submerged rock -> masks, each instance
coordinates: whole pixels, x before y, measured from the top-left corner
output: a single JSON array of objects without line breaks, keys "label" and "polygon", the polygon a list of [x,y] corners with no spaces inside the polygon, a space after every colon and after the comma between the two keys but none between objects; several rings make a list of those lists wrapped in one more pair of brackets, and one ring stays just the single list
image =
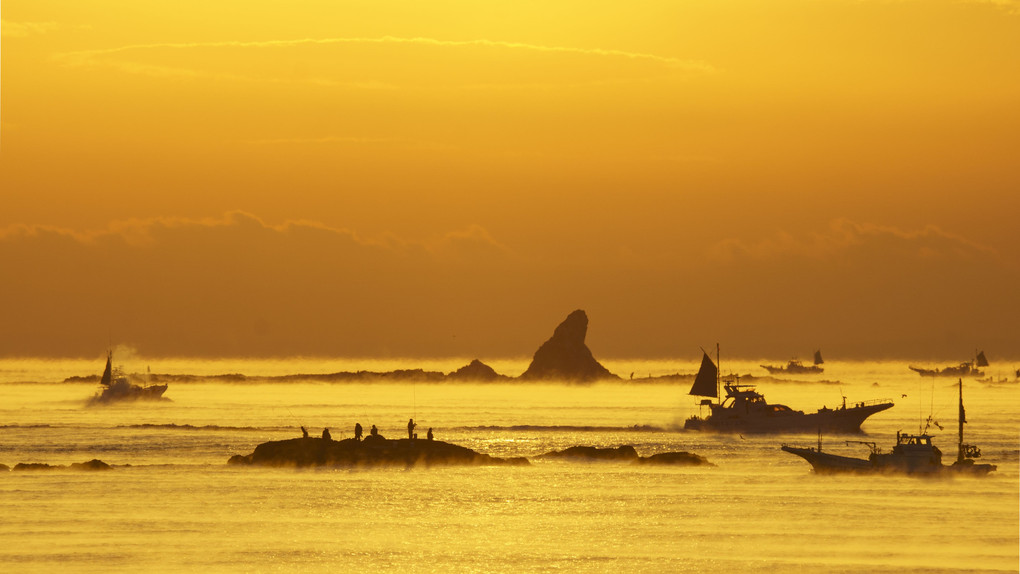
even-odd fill
[{"label": "submerged rock", "polygon": [[575,310],[556,328],[552,337],[540,346],[527,370],[519,378],[523,380],[551,380],[577,382],[589,382],[605,379],[618,379],[619,377],[611,373],[595,359],[585,343],[588,320],[587,316],[583,310]]},{"label": "submerged rock", "polygon": [[402,468],[459,465],[529,465],[528,459],[520,458],[502,459],[483,454],[461,446],[440,441],[416,440],[405,439],[389,440],[377,436],[360,442],[350,439],[335,441],[310,437],[268,442],[258,445],[250,455],[235,455],[228,460],[228,464],[282,467],[302,467],[333,466],[355,468],[398,467]]},{"label": "submerged rock", "polygon": [[649,457],[640,457],[634,464],[676,465],[684,465],[697,466],[701,465],[710,466],[716,466],[704,457],[693,453],[685,452],[668,452],[653,455]]},{"label": "submerged rock", "polygon": [[561,451],[553,451],[540,456],[548,458],[564,458],[594,460],[635,460],[640,458],[633,446],[626,445],[614,448],[600,448],[589,446],[576,446],[570,447]]}]

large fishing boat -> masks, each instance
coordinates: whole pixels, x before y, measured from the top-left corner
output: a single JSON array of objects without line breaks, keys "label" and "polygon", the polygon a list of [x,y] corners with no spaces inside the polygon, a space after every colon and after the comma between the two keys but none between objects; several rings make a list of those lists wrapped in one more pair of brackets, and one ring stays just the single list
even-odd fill
[{"label": "large fishing boat", "polygon": [[784,366],[762,365],[760,366],[765,369],[771,374],[820,374],[825,370],[821,366],[824,362],[819,349],[814,354],[813,365],[805,365],[800,361],[795,359],[790,361]]},{"label": "large fishing boat", "polygon": [[[838,433],[859,433],[861,425],[867,417],[892,407],[893,401],[886,399],[858,402],[848,405],[844,396],[842,405],[836,408],[824,407],[813,413],[800,412],[782,404],[770,404],[756,389],[755,385],[739,384],[738,380],[721,383],[719,376],[719,370],[708,355],[704,353],[701,366],[689,393],[696,396],[709,397],[699,402],[702,408],[707,407],[711,410],[707,417],[693,416],[685,422],[684,429],[691,430],[730,432],[765,433],[818,431]],[[720,386],[726,391],[725,399],[720,400]]]},{"label": "large fishing boat", "polygon": [[113,368],[112,357],[112,351],[108,351],[108,356],[105,369],[100,383],[102,388],[89,402],[89,404],[107,404],[116,402],[146,400],[164,400],[162,396],[169,386],[165,384],[159,385],[139,385],[131,383],[118,368]]},{"label": "large fishing boat", "polygon": [[985,374],[979,368],[990,366],[982,350],[977,352],[974,360],[963,362],[956,366],[952,366],[943,368],[928,369],[909,365],[908,368],[918,373],[922,376],[939,376],[958,377],[972,376],[979,377]]},{"label": "large fishing boat", "polygon": [[942,451],[932,443],[933,436],[927,433],[931,420],[931,416],[924,430],[916,434],[897,433],[897,441],[891,452],[885,453],[872,442],[853,441],[869,446],[871,453],[867,459],[849,457],[823,452],[820,437],[817,449],[782,445],[782,450],[801,457],[809,462],[816,473],[828,474],[839,473],[892,473],[914,475],[961,474],[984,475],[997,469],[995,464],[977,464],[974,460],[982,455],[978,447],[964,443],[963,426],[966,420],[962,397],[962,379],[960,379],[958,449],[956,461],[949,465],[942,464]]}]

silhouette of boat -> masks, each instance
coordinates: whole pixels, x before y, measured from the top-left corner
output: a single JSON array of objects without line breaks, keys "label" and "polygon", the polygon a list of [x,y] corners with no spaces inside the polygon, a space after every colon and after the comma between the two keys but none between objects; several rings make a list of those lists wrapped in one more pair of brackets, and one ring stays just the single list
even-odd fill
[{"label": "silhouette of boat", "polygon": [[963,362],[956,366],[952,366],[941,369],[937,368],[933,369],[927,369],[910,365],[909,369],[919,373],[922,376],[945,376],[950,377],[983,376],[984,372],[980,370],[980,367],[987,367],[989,364],[983,352],[979,351],[973,361]]},{"label": "silhouette of boat", "polygon": [[933,436],[927,433],[928,425],[918,434],[897,433],[897,441],[891,452],[885,453],[873,442],[853,441],[869,446],[871,453],[867,459],[840,456],[822,451],[820,437],[817,449],[782,445],[782,450],[804,458],[812,465],[814,472],[823,474],[846,473],[891,473],[915,475],[962,474],[985,475],[998,468],[992,464],[977,464],[974,460],[982,455],[978,447],[964,443],[963,426],[966,421],[962,398],[962,378],[960,381],[958,451],[956,460],[950,465],[942,464],[942,451],[932,443]]},{"label": "silhouette of boat", "polygon": [[804,365],[800,360],[791,360],[784,366],[760,365],[764,368],[771,374],[818,374],[822,373],[824,369],[820,365],[824,363],[819,349],[814,354],[813,365]]},{"label": "silhouette of boat", "polygon": [[108,356],[105,369],[101,381],[101,390],[90,400],[89,404],[107,404],[117,402],[144,400],[163,400],[162,396],[167,389],[169,385],[139,385],[131,383],[118,368],[114,368],[112,362],[112,351],[108,351]]},{"label": "silhouette of boat", "polygon": [[[700,406],[710,408],[708,417],[695,416],[688,418],[684,425],[685,430],[696,430],[726,432],[771,433],[821,430],[838,433],[859,433],[861,424],[869,416],[892,407],[894,402],[887,399],[858,402],[848,406],[844,396],[842,406],[834,409],[824,407],[813,413],[794,410],[784,404],[770,404],[756,389],[755,385],[740,384],[736,381],[720,382],[718,367],[704,351],[703,361],[689,394],[708,398],[701,401]],[[726,392],[726,398],[719,401],[720,385]]]}]

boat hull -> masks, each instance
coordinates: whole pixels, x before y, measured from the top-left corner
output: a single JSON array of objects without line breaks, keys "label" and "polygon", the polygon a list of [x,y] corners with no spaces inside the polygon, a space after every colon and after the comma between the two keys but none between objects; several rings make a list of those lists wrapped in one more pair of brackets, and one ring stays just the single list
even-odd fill
[{"label": "boat hull", "polygon": [[807,414],[797,411],[781,411],[744,414],[737,409],[716,409],[708,418],[692,417],[686,421],[684,428],[690,430],[721,432],[764,433],[797,432],[860,433],[862,422],[872,415],[892,407],[891,402],[836,409],[826,409]]},{"label": "boat hull", "polygon": [[843,473],[865,473],[874,471],[873,464],[868,460],[842,456],[821,452],[813,448],[802,448],[783,445],[782,450],[801,457],[810,463],[816,473],[824,474]]},{"label": "boat hull", "polygon": [[983,476],[997,469],[996,465],[988,464],[977,464],[969,459],[949,465],[944,465],[939,461],[889,455],[872,455],[867,459],[848,457],[822,452],[813,448],[806,448],[783,445],[781,450],[801,457],[811,464],[813,471],[818,474],[895,474],[919,476],[945,476],[960,475]]}]

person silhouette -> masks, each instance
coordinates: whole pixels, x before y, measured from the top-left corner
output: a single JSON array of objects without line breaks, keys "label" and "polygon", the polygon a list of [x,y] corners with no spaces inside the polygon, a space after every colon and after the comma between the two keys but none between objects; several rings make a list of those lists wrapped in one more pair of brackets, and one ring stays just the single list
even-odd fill
[{"label": "person silhouette", "polygon": [[409,419],[409,421],[407,427],[408,432],[408,436],[409,440],[414,438],[413,434],[414,428],[415,430],[416,425],[413,420],[414,419]]},{"label": "person silhouette", "polygon": [[301,428],[303,438],[308,438],[308,433],[307,429],[303,426],[299,427]]},{"label": "person silhouette", "polygon": [[363,433],[363,429],[360,423],[356,423],[354,429],[354,437],[356,441],[360,441],[362,437]]},{"label": "person silhouette", "polygon": [[433,430],[431,426],[428,430],[427,435],[427,439],[428,441],[432,441],[434,437]]},{"label": "person silhouette", "polygon": [[378,436],[378,430],[376,426],[377,425],[372,425],[371,429],[370,430],[370,435],[373,436]]},{"label": "person silhouette", "polygon": [[330,432],[328,428],[324,428],[323,432],[322,433],[322,439],[329,441],[332,441]]}]

